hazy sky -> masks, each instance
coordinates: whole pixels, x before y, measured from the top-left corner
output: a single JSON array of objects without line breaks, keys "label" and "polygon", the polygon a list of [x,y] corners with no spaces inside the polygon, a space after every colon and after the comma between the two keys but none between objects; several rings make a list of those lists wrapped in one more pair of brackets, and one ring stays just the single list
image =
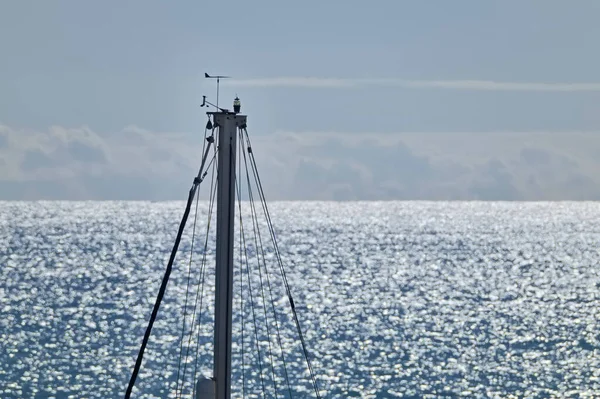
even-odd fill
[{"label": "hazy sky", "polygon": [[[126,183],[139,172],[127,152],[130,148],[156,176],[149,198],[185,198],[185,190],[198,161],[187,147],[198,144],[206,119],[198,106],[204,93],[214,100],[214,82],[204,81],[203,72],[227,74],[238,78],[222,85],[221,102],[228,105],[237,92],[249,117],[249,132],[270,144],[285,137],[295,160],[278,164],[284,172],[272,179],[291,179],[289,191],[273,191],[276,198],[331,198],[300,176],[317,172],[324,179],[323,186],[345,185],[340,198],[440,198],[557,199],[556,192],[562,192],[564,198],[600,199],[598,187],[600,133],[600,53],[596,50],[600,31],[600,1],[556,1],[307,1],[299,2],[269,1],[143,1],[109,2],[0,0],[0,189],[0,198],[61,198],[72,198],[135,197]],[[578,189],[565,189],[551,177],[558,172],[540,169],[540,164],[520,164],[530,151],[542,151],[558,171],[565,172],[560,160],[570,163]],[[405,187],[406,174],[394,171],[385,182],[379,177],[381,168],[414,168],[426,187]],[[492,179],[484,196],[477,183],[496,175],[486,175],[490,162],[509,176],[502,182]],[[406,160],[418,156],[445,176],[434,178]],[[169,192],[160,192],[161,179],[170,179],[164,170],[184,176]],[[367,144],[357,154],[344,134],[363,137]],[[504,148],[482,158],[471,155],[476,148]],[[361,182],[339,177],[356,166],[360,170]],[[84,182],[93,168],[94,177],[105,182],[91,188]],[[544,175],[547,182],[532,195],[532,177],[539,183]],[[163,150],[163,168],[156,167],[156,150]],[[448,157],[457,168],[454,174],[446,177]],[[384,163],[376,156],[385,147],[390,159]],[[54,181],[70,189],[42,188]],[[390,184],[406,188],[401,192],[382,188]],[[267,164],[281,155],[263,154]],[[126,135],[145,138],[133,145]],[[301,171],[309,163],[322,169]],[[111,185],[111,195],[105,195],[104,184]],[[382,137],[381,148],[372,143]],[[393,164],[402,156],[406,163]]]}]

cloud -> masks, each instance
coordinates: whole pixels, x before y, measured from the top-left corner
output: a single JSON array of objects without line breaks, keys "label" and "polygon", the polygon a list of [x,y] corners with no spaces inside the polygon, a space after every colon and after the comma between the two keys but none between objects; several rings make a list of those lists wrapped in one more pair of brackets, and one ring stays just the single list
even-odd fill
[{"label": "cloud", "polygon": [[600,83],[565,83],[543,82],[501,82],[486,80],[409,80],[389,78],[357,79],[329,78],[305,77],[272,77],[270,78],[240,79],[233,79],[225,82],[226,85],[242,87],[259,87],[263,88],[274,87],[325,88],[340,88],[383,87],[391,87],[425,89],[440,89],[486,91],[519,91],[542,92],[600,92]]},{"label": "cloud", "polygon": [[50,168],[58,166],[58,162],[47,155],[43,152],[39,151],[25,151],[22,158],[21,165],[21,169],[25,172],[29,172],[40,169]]},{"label": "cloud", "polygon": [[[393,199],[452,200],[600,200],[600,133],[565,132],[561,133],[522,132],[484,133],[403,133],[282,132],[250,137],[268,200],[389,200]],[[0,149],[0,199],[100,199],[161,200],[184,199],[200,164],[203,139],[196,134],[153,132],[132,125],[116,132],[99,133],[85,127],[75,128],[53,127],[44,132],[20,130],[0,125],[0,137],[4,137]],[[201,190],[201,197],[206,198],[208,190]]]},{"label": "cloud", "polygon": [[453,80],[443,81],[413,81],[405,82],[406,87],[423,88],[455,89],[462,90],[510,91],[531,91],[554,92],[595,92],[600,91],[600,83],[548,83],[526,82],[502,82],[479,80],[461,80],[451,81]]},{"label": "cloud", "polygon": [[86,127],[76,128],[52,127],[45,132],[21,130],[0,125],[0,132],[5,139],[5,146],[0,148],[0,158],[5,161],[0,167],[0,199],[178,199],[176,192],[184,192],[196,172],[194,146],[201,145],[201,138],[186,134],[150,132],[131,126],[117,132],[99,134]]},{"label": "cloud", "polygon": [[359,80],[347,79],[324,78],[304,77],[274,77],[270,78],[242,79],[235,79],[224,81],[224,85],[234,86],[257,87],[297,87],[320,88],[349,88],[358,86],[360,84]]},{"label": "cloud", "polygon": [[520,200],[524,197],[515,186],[513,181],[513,177],[503,162],[495,158],[482,165],[481,171],[469,188],[469,191],[475,199],[482,200],[494,200],[500,198],[506,200]]},{"label": "cloud", "polygon": [[0,148],[4,148],[8,146],[8,134],[7,134],[2,131],[0,131]]},{"label": "cloud", "polygon": [[278,183],[265,185],[280,198],[313,199],[362,199],[497,200],[600,200],[600,160],[594,154],[600,152],[600,133],[583,133],[517,133],[404,133],[388,134],[366,133],[361,134],[316,132],[292,133],[288,132],[269,137],[262,150],[256,145],[255,153],[267,174],[264,180]]}]

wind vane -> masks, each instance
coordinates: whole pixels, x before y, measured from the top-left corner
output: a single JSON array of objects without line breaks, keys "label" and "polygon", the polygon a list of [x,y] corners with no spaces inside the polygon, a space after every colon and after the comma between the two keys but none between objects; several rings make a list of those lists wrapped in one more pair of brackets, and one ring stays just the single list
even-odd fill
[{"label": "wind vane", "polygon": [[231,78],[230,76],[219,75],[213,76],[212,76],[205,72],[204,77],[210,79],[216,79],[217,83],[216,103],[216,104],[215,108],[219,109],[218,105],[219,103],[219,89],[220,79]]}]

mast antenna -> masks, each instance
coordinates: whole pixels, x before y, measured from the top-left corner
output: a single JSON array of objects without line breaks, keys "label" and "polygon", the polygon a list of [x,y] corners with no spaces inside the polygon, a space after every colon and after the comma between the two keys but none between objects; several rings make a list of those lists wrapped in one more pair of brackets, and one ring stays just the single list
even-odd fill
[{"label": "mast antenna", "polygon": [[216,79],[217,84],[216,99],[216,104],[215,108],[219,111],[218,103],[219,105],[219,91],[220,79],[232,78],[230,76],[218,75],[209,75],[209,74],[205,72],[204,77],[208,79]]}]

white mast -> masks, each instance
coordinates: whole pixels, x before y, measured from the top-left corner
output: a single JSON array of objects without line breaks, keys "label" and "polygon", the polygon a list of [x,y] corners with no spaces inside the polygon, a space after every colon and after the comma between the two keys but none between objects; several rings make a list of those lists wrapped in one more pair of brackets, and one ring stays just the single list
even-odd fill
[{"label": "white mast", "polygon": [[[232,328],[233,274],[233,257],[235,205],[235,178],[237,147],[237,132],[239,128],[245,127],[247,116],[219,108],[219,112],[209,112],[213,117],[214,126],[218,128],[217,203],[215,291],[214,359],[213,379],[214,383],[214,394],[209,387],[211,384],[204,380],[197,381],[197,399],[231,399],[231,362]],[[234,108],[239,113],[239,101],[236,97]]]}]

